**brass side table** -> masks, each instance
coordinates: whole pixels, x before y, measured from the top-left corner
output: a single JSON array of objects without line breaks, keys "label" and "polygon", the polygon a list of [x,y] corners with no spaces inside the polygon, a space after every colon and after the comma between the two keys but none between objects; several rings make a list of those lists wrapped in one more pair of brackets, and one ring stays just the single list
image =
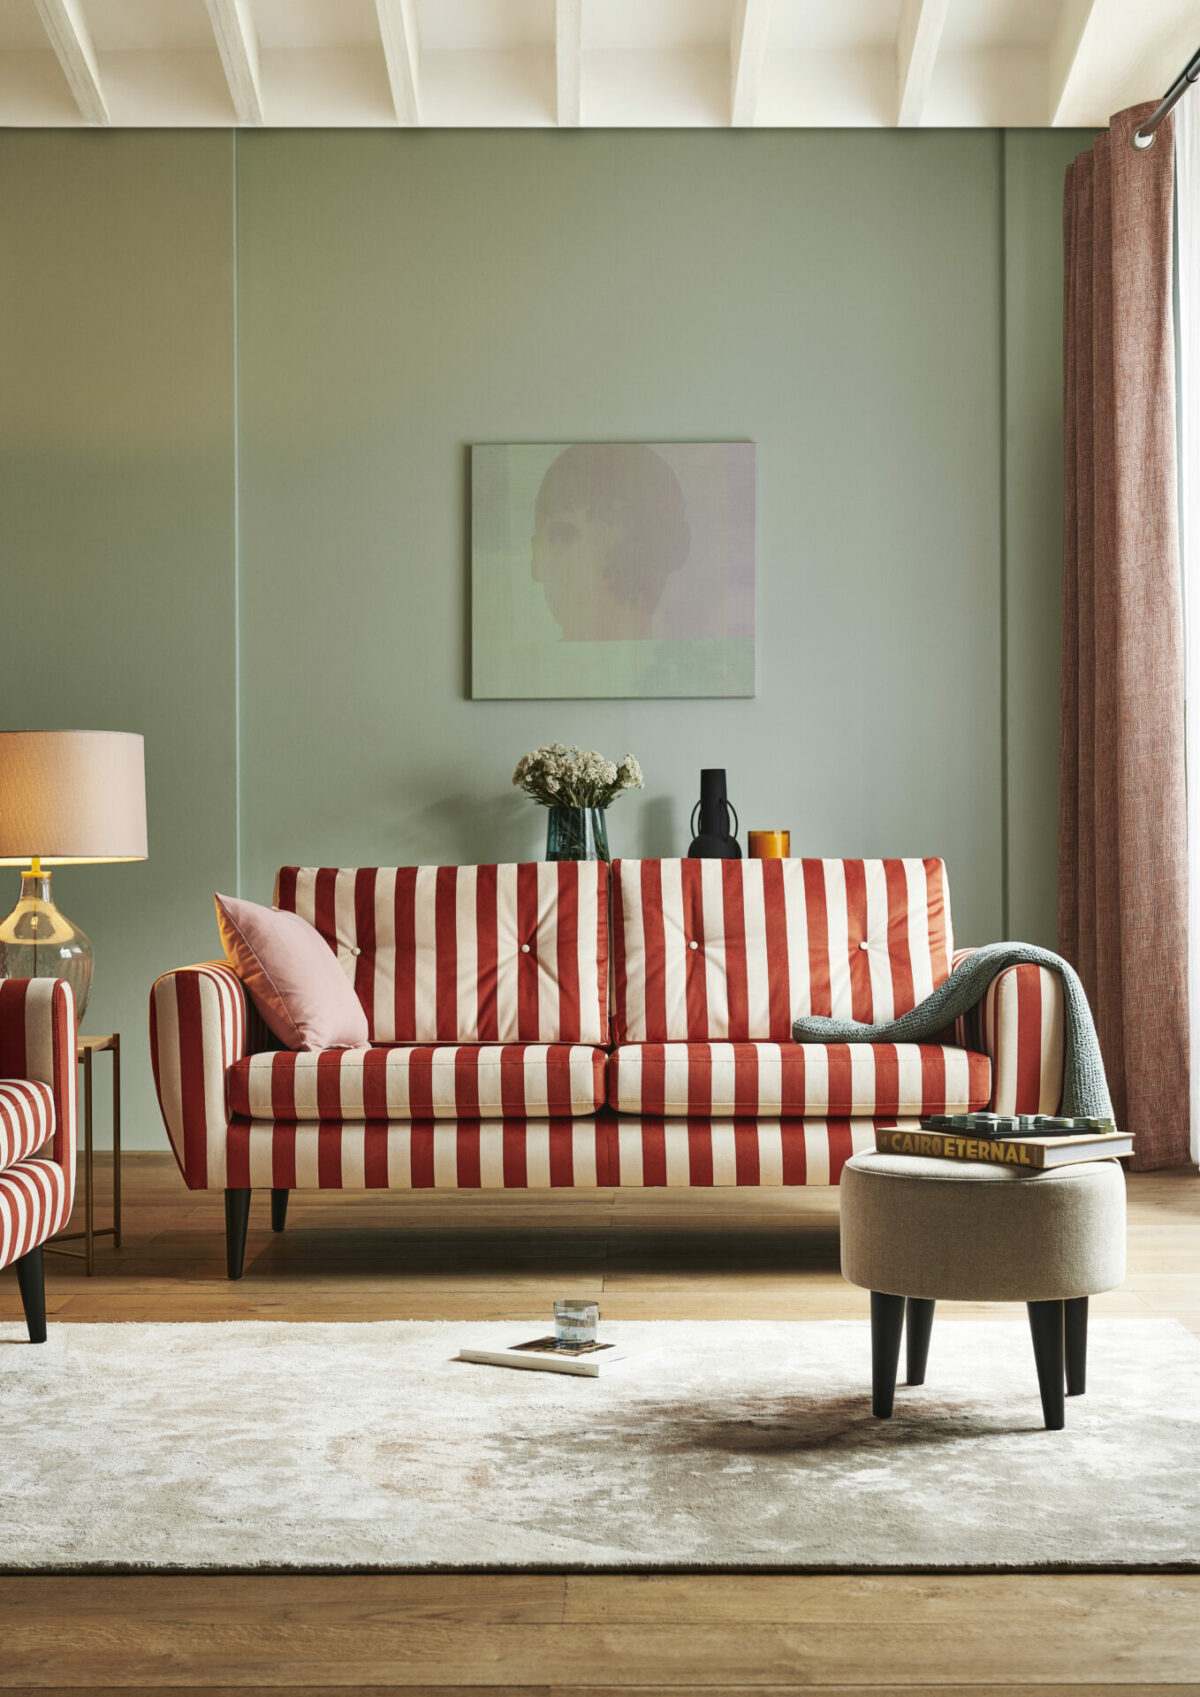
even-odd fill
[{"label": "brass side table", "polygon": [[[83,1064],[84,1182],[84,1230],[59,1233],[44,1246],[50,1250],[67,1241],[84,1240],[83,1257],[87,1276],[94,1274],[94,1242],[97,1237],[112,1236],[115,1249],[121,1246],[121,1153],[120,1130],[120,1038],[118,1033],[101,1036],[80,1036],[77,1040],[77,1061]],[[112,1054],[112,1131],[113,1135],[112,1202],[113,1224],[97,1228],[94,1223],[93,1077],[93,1054],[108,1052]],[[78,1251],[62,1250],[59,1252],[78,1256]]]}]

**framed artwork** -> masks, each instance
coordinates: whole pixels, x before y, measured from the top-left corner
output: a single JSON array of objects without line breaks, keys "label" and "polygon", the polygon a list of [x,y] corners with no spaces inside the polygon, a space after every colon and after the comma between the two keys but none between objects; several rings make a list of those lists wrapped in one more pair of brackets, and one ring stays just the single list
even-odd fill
[{"label": "framed artwork", "polygon": [[754,696],[755,692],[756,540],[755,446],[733,443],[475,445],[471,457],[472,567],[472,694],[475,699],[525,699]]}]

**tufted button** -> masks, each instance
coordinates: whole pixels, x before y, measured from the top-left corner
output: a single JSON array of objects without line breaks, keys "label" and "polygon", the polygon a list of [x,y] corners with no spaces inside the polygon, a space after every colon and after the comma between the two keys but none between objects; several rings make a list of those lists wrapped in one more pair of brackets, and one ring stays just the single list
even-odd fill
[{"label": "tufted button", "polygon": [[521,952],[526,954],[530,953],[530,946],[527,942],[521,945]]},{"label": "tufted button", "polygon": [[361,955],[362,951],[359,946],[352,946],[350,950],[351,955],[356,957]]},{"label": "tufted button", "polygon": [[864,940],[859,943],[859,949],[864,951],[868,950],[869,946],[868,942]]},{"label": "tufted button", "polygon": [[697,940],[691,940],[689,943],[689,948],[692,950],[697,950],[699,946]]}]

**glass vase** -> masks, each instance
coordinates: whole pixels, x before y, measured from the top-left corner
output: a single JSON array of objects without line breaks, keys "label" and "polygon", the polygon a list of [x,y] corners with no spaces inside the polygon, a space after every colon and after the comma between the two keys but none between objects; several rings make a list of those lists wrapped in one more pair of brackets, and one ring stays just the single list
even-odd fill
[{"label": "glass vase", "polygon": [[58,909],[52,899],[50,873],[44,869],[22,873],[20,898],[16,907],[0,923],[0,977],[61,978],[71,983],[80,1022],[86,1009],[93,969],[93,951],[87,935]]},{"label": "glass vase", "polygon": [[546,861],[574,861],[601,860],[608,862],[610,858],[607,836],[605,811],[601,808],[558,806],[548,809]]}]

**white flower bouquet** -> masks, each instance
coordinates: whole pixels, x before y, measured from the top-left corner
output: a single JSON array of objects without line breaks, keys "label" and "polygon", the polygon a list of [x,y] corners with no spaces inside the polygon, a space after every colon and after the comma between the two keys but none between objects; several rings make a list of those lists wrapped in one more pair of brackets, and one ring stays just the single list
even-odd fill
[{"label": "white flower bouquet", "polygon": [[556,744],[534,750],[520,759],[513,776],[513,785],[522,789],[541,805],[549,808],[574,807],[605,809],[625,790],[644,788],[643,773],[637,760],[630,753],[617,765],[597,752]]}]

